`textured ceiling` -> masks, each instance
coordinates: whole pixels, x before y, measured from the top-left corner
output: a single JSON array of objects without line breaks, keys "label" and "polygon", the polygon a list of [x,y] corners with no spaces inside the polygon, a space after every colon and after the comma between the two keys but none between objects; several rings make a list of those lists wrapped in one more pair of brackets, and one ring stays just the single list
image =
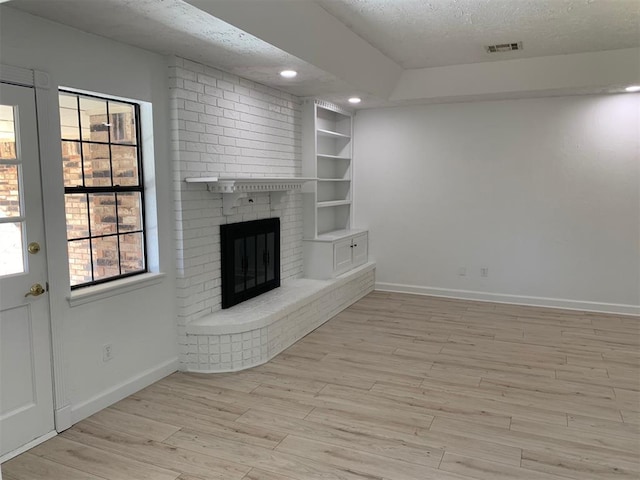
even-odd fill
[{"label": "textured ceiling", "polygon": [[[397,70],[443,66],[628,48],[640,46],[640,0],[206,0],[207,10],[216,14],[219,18],[181,0],[10,0],[7,5],[88,32],[163,54],[173,54],[204,63],[299,96],[318,96],[344,106],[347,97],[355,93],[364,98],[359,108],[388,105],[388,95],[377,97],[364,83],[350,80],[378,65],[356,55],[352,60],[349,47],[359,43],[360,52],[369,49]],[[350,28],[352,45],[345,45],[336,56],[335,44],[330,48],[325,29],[319,26],[332,23]],[[523,41],[525,50],[498,54],[487,54],[483,47],[487,44]],[[231,21],[220,13],[234,9],[241,19],[251,19],[254,23],[248,32],[231,25],[251,25],[247,22]],[[283,80],[278,73],[285,68],[292,68],[300,72],[295,80]],[[313,14],[296,20],[294,1],[297,7],[306,5]],[[287,41],[267,43],[274,29]],[[267,12],[280,21],[273,24],[264,20]],[[256,15],[262,21],[263,29],[255,28]],[[307,27],[295,29],[286,26],[301,24]],[[383,78],[378,68],[376,78]]]},{"label": "textured ceiling", "polygon": [[[323,94],[329,98],[339,92],[351,91],[350,87],[334,76],[200,10],[180,0],[13,0],[7,5],[33,14],[95,34],[163,54],[174,54],[223,69],[228,72],[301,96]],[[286,80],[279,77],[279,72],[287,67],[299,72],[297,79]]]},{"label": "textured ceiling", "polygon": [[[640,1],[636,0],[314,0],[373,46],[406,69],[474,63],[489,61],[619,49],[640,46]],[[492,44],[509,43],[523,40],[524,50],[497,54],[487,54],[483,47]]]}]

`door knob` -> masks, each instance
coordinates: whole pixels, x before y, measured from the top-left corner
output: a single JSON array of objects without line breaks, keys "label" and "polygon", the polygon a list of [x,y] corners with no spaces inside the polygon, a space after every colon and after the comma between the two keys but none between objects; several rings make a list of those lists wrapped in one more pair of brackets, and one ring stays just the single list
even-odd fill
[{"label": "door knob", "polygon": [[32,285],[28,293],[25,294],[25,298],[26,297],[31,295],[36,296],[42,295],[45,291],[44,287],[41,284],[37,283],[33,285]]},{"label": "door knob", "polygon": [[29,244],[27,249],[30,254],[37,254],[40,250],[41,248],[39,244],[40,243],[34,242],[29,243]]}]

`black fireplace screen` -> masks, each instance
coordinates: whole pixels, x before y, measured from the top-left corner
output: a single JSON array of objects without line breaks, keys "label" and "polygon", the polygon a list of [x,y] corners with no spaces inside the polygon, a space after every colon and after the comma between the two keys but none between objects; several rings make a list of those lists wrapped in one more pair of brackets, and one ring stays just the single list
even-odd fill
[{"label": "black fireplace screen", "polygon": [[221,227],[222,306],[223,310],[280,286],[280,218],[272,218],[261,220],[223,225]]}]

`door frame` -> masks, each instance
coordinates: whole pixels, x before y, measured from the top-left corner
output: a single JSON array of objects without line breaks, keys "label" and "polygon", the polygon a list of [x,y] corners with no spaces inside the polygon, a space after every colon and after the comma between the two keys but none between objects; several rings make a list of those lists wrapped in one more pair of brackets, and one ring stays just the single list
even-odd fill
[{"label": "door frame", "polygon": [[[59,237],[66,238],[65,227],[53,219],[65,218],[62,179],[58,179],[54,165],[61,162],[60,143],[56,128],[59,122],[57,117],[58,113],[55,107],[57,91],[52,84],[50,76],[46,72],[3,64],[0,64],[0,82],[8,83],[34,89],[35,97],[39,158],[44,219],[45,242],[47,254],[47,280],[50,284],[48,299],[51,339],[51,356],[54,409],[54,427],[56,432],[61,432],[71,427],[71,405],[68,399],[64,368],[63,316],[61,314],[61,302],[65,302],[64,286],[59,284],[66,282],[62,277],[57,283],[48,278],[51,272],[56,272],[52,264],[51,239]],[[36,444],[32,442],[12,453],[18,454]]]}]

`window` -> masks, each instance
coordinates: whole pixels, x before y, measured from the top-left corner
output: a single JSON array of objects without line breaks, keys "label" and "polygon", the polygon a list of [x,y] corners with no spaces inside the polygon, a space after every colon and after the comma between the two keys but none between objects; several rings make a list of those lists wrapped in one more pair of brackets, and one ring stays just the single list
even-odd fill
[{"label": "window", "polygon": [[65,91],[59,91],[62,151],[65,191],[65,205],[70,277],[72,289],[146,272],[144,221],[144,189],[140,141],[139,106],[132,103]]},{"label": "window", "polygon": [[16,145],[16,127],[14,106],[6,105],[0,105],[0,276],[24,272],[23,243],[23,230],[25,221],[21,199],[22,193],[21,182],[23,157]]}]

